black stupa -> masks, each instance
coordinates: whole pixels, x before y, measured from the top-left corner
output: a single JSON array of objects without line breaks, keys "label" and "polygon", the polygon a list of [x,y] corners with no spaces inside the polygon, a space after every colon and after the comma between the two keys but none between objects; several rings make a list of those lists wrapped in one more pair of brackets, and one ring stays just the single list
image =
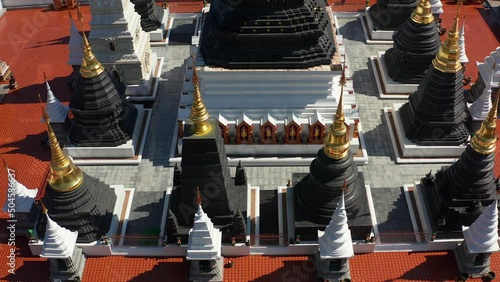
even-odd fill
[{"label": "black stupa", "polygon": [[[350,144],[349,137],[349,129],[345,121],[341,94],[334,122],[325,137],[324,147],[318,151],[317,158],[312,161],[309,174],[293,187],[295,214],[295,233],[301,235],[304,240],[314,239],[318,229],[322,229],[329,223],[344,190],[346,212],[353,238],[362,240],[371,230],[371,226],[363,177],[359,175],[357,167],[353,162],[353,156],[349,149]],[[346,78],[342,77],[341,82],[342,87]]]},{"label": "black stupa", "polygon": [[409,96],[409,101],[402,106],[399,112],[403,123],[405,133],[407,138],[418,145],[429,146],[457,146],[465,144],[469,136],[469,132],[466,126],[467,114],[464,100],[463,77],[464,79],[463,70],[459,58],[460,53],[458,43],[458,11],[454,24],[448,35],[448,37],[441,46],[437,55],[430,66],[425,72],[422,80],[419,85],[418,90]]},{"label": "black stupa", "polygon": [[332,27],[330,20],[325,8],[325,0],[293,0],[283,1],[279,0],[259,1],[252,0],[242,1],[214,0],[211,4],[209,13],[205,17],[200,46],[202,55],[207,65],[235,69],[251,69],[260,68],[264,69],[287,68],[293,69],[306,68],[322,65],[331,65],[335,49]]},{"label": "black stupa", "polygon": [[475,134],[459,160],[449,167],[444,167],[436,175],[435,179],[428,177],[423,180],[424,189],[430,214],[433,231],[440,233],[454,234],[456,236],[462,236],[462,226],[470,226],[482,212],[483,208],[491,204],[498,197],[496,192],[497,186],[493,172],[495,160],[496,136],[496,125],[498,101],[498,97],[487,117],[483,122],[480,128]]},{"label": "black stupa", "polygon": [[148,32],[153,31],[157,29],[161,26],[164,12],[163,8],[156,4],[154,0],[130,0],[134,5],[135,10],[141,17],[141,27],[143,31]]},{"label": "black stupa", "polygon": [[408,18],[417,5],[417,0],[378,0],[376,4],[370,7],[369,11],[369,15],[374,23],[376,29],[383,30],[393,30],[399,28]]},{"label": "black stupa", "polygon": [[439,49],[441,43],[431,10],[431,5],[429,0],[422,0],[414,11],[411,16],[397,32],[393,35],[394,46],[385,52],[385,65],[388,71],[388,75],[395,81],[410,84],[418,84],[421,80],[425,71],[431,63]]},{"label": "black stupa", "polygon": [[198,188],[202,199],[203,209],[211,219],[215,226],[221,230],[223,241],[230,242],[231,237],[244,239],[245,231],[241,224],[241,216],[234,213],[239,209],[242,213],[246,213],[246,185],[236,186],[235,181],[231,176],[224,145],[219,126],[215,120],[210,120],[199,89],[199,79],[194,68],[193,75],[194,88],[193,103],[190,116],[191,123],[185,124],[182,152],[182,183],[173,190],[170,199],[169,207],[171,211],[167,220],[169,242],[175,242],[177,237],[181,237],[183,241],[187,240],[189,230],[193,225],[193,216],[197,210],[198,204],[196,200]]},{"label": "black stupa", "polygon": [[[124,88],[116,87],[118,86],[101,64],[95,57],[85,35],[84,36],[84,55],[74,95],[70,103],[70,107],[74,118],[69,137],[71,143],[78,146],[99,147],[112,147],[121,145],[127,142],[132,136],[137,115],[137,109],[130,103],[125,101]],[[117,89],[123,90],[120,94]]]},{"label": "black stupa", "polygon": [[[81,171],[79,167],[75,166],[72,161],[62,150],[50,125],[48,114],[44,113],[44,117],[47,122],[48,133],[52,157],[50,165],[50,170],[47,181],[48,182],[42,202],[48,210],[50,217],[61,226],[67,228],[72,231],[78,231],[77,243],[89,243],[98,240],[107,233],[110,229],[117,197],[113,189],[99,180],[89,176]],[[45,232],[46,220],[46,216],[40,216],[37,226],[38,235],[43,238]]]}]

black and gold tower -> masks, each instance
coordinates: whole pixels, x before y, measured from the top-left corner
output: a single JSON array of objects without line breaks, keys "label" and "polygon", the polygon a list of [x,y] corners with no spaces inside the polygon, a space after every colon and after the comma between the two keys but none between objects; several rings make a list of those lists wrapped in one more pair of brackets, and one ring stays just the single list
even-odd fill
[{"label": "black and gold tower", "polygon": [[374,23],[375,28],[381,30],[394,30],[399,28],[408,18],[417,5],[417,0],[378,0],[376,4],[370,7],[368,14],[371,18]]},{"label": "black and gold tower", "polygon": [[429,67],[425,72],[417,91],[409,96],[409,101],[400,108],[400,113],[406,137],[416,144],[424,146],[457,146],[465,144],[469,136],[469,132],[466,126],[467,114],[464,100],[463,71],[460,61],[460,54],[458,42],[458,19],[460,8],[458,8],[455,20],[447,38],[441,46],[436,56]]},{"label": "black and gold tower", "polygon": [[394,46],[385,52],[385,66],[388,71],[388,75],[395,81],[410,84],[418,84],[435,57],[439,49],[441,43],[431,10],[431,5],[429,0],[421,0],[419,4],[410,17],[393,37],[394,42]]},{"label": "black and gold tower", "polygon": [[371,232],[371,225],[370,213],[368,209],[366,191],[364,185],[364,178],[358,172],[357,166],[353,163],[353,155],[350,149],[349,128],[345,121],[343,102],[343,87],[345,83],[345,74],[342,73],[341,82],[341,92],[339,102],[335,116],[335,120],[330,127],[324,139],[324,147],[318,151],[317,158],[312,161],[309,174],[293,187],[295,211],[295,233],[301,235],[306,241],[311,235],[311,241],[317,234],[317,230],[322,229],[329,223],[341,196],[344,190],[345,204],[348,219],[353,238],[362,239]]},{"label": "black and gold tower", "polygon": [[[127,142],[132,136],[137,116],[137,109],[130,103],[125,100],[124,91],[124,87],[120,87],[111,77],[94,55],[85,34],[83,34],[84,40],[84,44],[83,48],[84,54],[80,71],[73,97],[70,103],[70,107],[74,118],[69,135],[70,142],[75,145],[86,147],[112,147],[121,145]],[[122,92],[117,91],[121,88]]]},{"label": "black and gold tower", "polygon": [[[48,184],[42,202],[49,211],[48,213],[51,218],[61,226],[73,231],[78,231],[77,243],[89,243],[98,240],[110,230],[115,205],[117,197],[113,189],[99,180],[89,176],[80,170],[62,150],[52,129],[48,115],[43,108],[43,116],[46,122],[51,152],[50,170],[47,180]],[[43,237],[45,233],[46,220],[46,216],[40,216],[37,228],[39,236]]]},{"label": "black and gold tower", "polygon": [[325,8],[325,0],[272,0],[266,1],[254,0],[242,1],[214,0],[211,4],[209,13],[205,16],[203,31],[200,45],[201,53],[207,65],[233,69],[274,69],[278,68],[293,69],[307,68],[322,65],[330,65],[335,51],[335,47],[331,22]]}]

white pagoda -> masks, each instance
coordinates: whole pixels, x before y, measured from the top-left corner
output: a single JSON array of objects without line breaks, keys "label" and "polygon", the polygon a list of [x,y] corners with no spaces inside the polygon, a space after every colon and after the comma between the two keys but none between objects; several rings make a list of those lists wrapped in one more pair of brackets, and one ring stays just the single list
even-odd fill
[{"label": "white pagoda", "polygon": [[444,13],[443,6],[442,2],[439,0],[430,0],[431,7],[431,11],[436,20],[437,19],[438,19],[440,15],[440,14]]},{"label": "white pagoda", "polygon": [[498,242],[498,210],[497,199],[491,204],[485,208],[483,212],[470,227],[463,227],[464,242],[460,243],[454,251],[460,273],[465,273],[475,278],[478,277],[482,277],[489,274],[490,270],[490,257],[493,252],[498,252],[500,248]]},{"label": "white pagoda", "polygon": [[340,200],[330,222],[325,229],[325,231],[318,231],[319,250],[316,256],[317,268],[317,274],[318,278],[327,279],[333,281],[340,281],[344,279],[351,279],[348,259],[354,256],[354,252],[351,235],[347,222],[348,220],[345,208],[344,194],[343,192]]},{"label": "white pagoda", "polygon": [[134,7],[130,0],[90,0],[90,4],[92,19],[90,23],[91,27],[91,32],[89,38],[94,54],[106,69],[111,72],[116,79],[124,83],[127,86],[125,94],[129,96],[149,96],[153,78],[153,74],[156,64],[156,53],[152,53],[149,43],[150,39],[150,35],[142,30],[140,23],[140,16],[135,12]]},{"label": "white pagoda", "polygon": [[463,21],[461,29],[459,33],[459,41],[460,57],[460,61],[462,65],[462,66],[468,63],[469,61],[469,60],[466,54],[465,45],[465,35],[464,37],[465,29],[465,22],[466,16],[465,14]]},{"label": "white pagoda", "polygon": [[69,110],[69,106],[65,105],[62,104],[55,96],[52,91],[48,82],[49,81],[46,81],[47,97],[46,110],[49,116],[52,123],[64,123],[68,114]]},{"label": "white pagoda", "polygon": [[223,264],[224,260],[221,254],[221,250],[222,232],[218,229],[214,227],[212,221],[203,210],[201,204],[201,198],[198,190],[198,209],[194,219],[193,227],[189,232],[189,238],[186,259],[191,261],[189,279],[191,281],[223,281]]},{"label": "white pagoda", "polygon": [[75,246],[78,234],[78,231],[73,232],[60,226],[50,218],[47,212],[45,210],[46,220],[47,220],[44,240],[40,256],[49,259],[50,267],[50,281],[58,281],[80,281],[82,277],[86,259],[81,249]]},{"label": "white pagoda", "polygon": [[[17,181],[15,177],[15,171],[9,168],[5,165],[7,172],[8,179],[7,198],[3,208],[3,212],[8,212],[9,208],[9,203],[13,202],[16,215],[16,219],[18,219],[17,216],[18,213],[30,213],[33,204],[36,196],[38,192],[38,189],[29,189],[24,185]],[[9,200],[12,194],[14,200]]]},{"label": "white pagoda", "polygon": [[[473,120],[476,121],[483,121],[488,115],[489,111],[492,106],[492,100],[491,102],[492,94],[492,83],[486,83],[482,93],[476,101],[469,106],[469,111]],[[491,72],[490,79],[489,81],[492,81],[494,72]]]}]

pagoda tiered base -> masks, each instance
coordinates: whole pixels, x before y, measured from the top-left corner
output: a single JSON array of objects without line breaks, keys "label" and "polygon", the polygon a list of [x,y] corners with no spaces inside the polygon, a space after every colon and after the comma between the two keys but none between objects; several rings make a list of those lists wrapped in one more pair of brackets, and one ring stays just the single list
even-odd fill
[{"label": "pagoda tiered base", "polygon": [[166,44],[165,37],[166,39],[166,34],[168,30],[169,13],[169,9],[167,8],[168,9],[164,9],[163,18],[162,16],[161,25],[156,30],[152,31],[149,32],[150,38],[150,42],[153,43],[161,42]]},{"label": "pagoda tiered base", "polygon": [[458,146],[426,146],[418,145],[407,139],[405,133],[399,110],[403,104],[393,104],[393,108],[384,108],[384,114],[389,132],[393,149],[395,154],[396,163],[452,163],[457,160],[466,148],[464,145]]},{"label": "pagoda tiered base", "polygon": [[[330,262],[337,259],[321,259],[319,251],[315,253],[316,265],[316,269],[317,273],[318,281],[320,281],[319,279],[323,279],[322,281],[347,281],[344,279],[351,279],[349,262],[348,259],[339,259],[338,268],[333,271],[330,266]],[[346,280],[349,281],[351,280]]]},{"label": "pagoda tiered base", "polygon": [[[351,234],[353,240],[365,240],[367,235],[372,233],[373,225],[370,208],[369,199],[372,199],[367,194],[367,189],[359,189],[358,192],[362,194],[359,197],[360,202],[357,204],[360,208],[355,218],[349,218],[348,223]],[[317,241],[318,230],[324,230],[327,224],[318,224],[307,220],[304,214],[295,206],[294,197],[287,198],[287,205],[293,207],[294,215],[294,228],[295,236],[300,235],[300,239],[303,241]],[[362,187],[365,188],[364,182],[363,173],[359,172],[357,180]],[[293,192],[294,188],[289,188],[289,192]]]},{"label": "pagoda tiered base", "polygon": [[81,248],[76,247],[71,257],[72,258],[58,259],[52,258],[48,259],[50,267],[50,281],[81,281],[83,277],[86,259],[83,253]]},{"label": "pagoda tiered base", "polygon": [[151,110],[145,110],[143,105],[135,105],[138,111],[137,117],[132,137],[133,138],[122,145],[114,147],[79,147],[65,146],[63,149],[67,154],[73,158],[75,164],[85,165],[100,164],[138,164],[142,158],[142,153],[145,142],[146,134],[148,130],[151,116]]},{"label": "pagoda tiered base", "polygon": [[[479,254],[470,254],[465,242],[461,242],[463,243],[458,243],[456,248],[454,251],[454,255],[456,260],[459,273],[463,274],[467,274],[473,278],[482,278],[490,273],[490,254],[488,253],[484,254],[486,258],[484,259],[482,263],[477,263],[475,259]],[[492,281],[490,280],[482,280],[485,281]]]},{"label": "pagoda tiered base", "polygon": [[210,282],[214,282],[223,281],[224,265],[224,257],[221,256],[219,259],[213,260],[206,260],[210,263],[209,268],[211,268],[210,271],[205,272],[201,270],[200,262],[203,260],[194,260],[190,261],[189,281]]},{"label": "pagoda tiered base", "polygon": [[393,44],[393,40],[392,37],[396,30],[377,30],[369,12],[370,7],[367,7],[364,13],[360,14],[361,23],[367,44]]},{"label": "pagoda tiered base", "polygon": [[370,56],[370,62],[377,86],[378,91],[380,99],[407,99],[409,95],[416,91],[417,91],[419,84],[404,84],[393,80],[389,77],[386,63],[385,58],[385,51],[379,51],[377,56]]}]

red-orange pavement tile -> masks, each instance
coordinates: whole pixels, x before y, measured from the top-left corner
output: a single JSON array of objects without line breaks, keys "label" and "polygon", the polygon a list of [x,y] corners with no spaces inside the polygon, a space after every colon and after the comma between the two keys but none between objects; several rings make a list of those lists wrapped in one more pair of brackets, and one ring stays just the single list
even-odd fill
[{"label": "red-orange pavement tile", "polygon": [[146,282],[155,281],[188,281],[188,270],[189,263],[183,258],[144,258],[115,256],[110,257],[92,258],[87,258],[86,266],[83,277],[84,281],[107,281],[114,282],[131,281],[138,282],[142,281]]},{"label": "red-orange pavement tile", "polygon": [[234,262],[234,266],[231,268],[226,268],[224,272],[224,281],[238,282],[243,281],[275,282],[280,281],[316,281],[316,270],[312,257],[302,256],[245,256],[243,257],[233,257],[225,259],[226,265],[230,258]]}]

